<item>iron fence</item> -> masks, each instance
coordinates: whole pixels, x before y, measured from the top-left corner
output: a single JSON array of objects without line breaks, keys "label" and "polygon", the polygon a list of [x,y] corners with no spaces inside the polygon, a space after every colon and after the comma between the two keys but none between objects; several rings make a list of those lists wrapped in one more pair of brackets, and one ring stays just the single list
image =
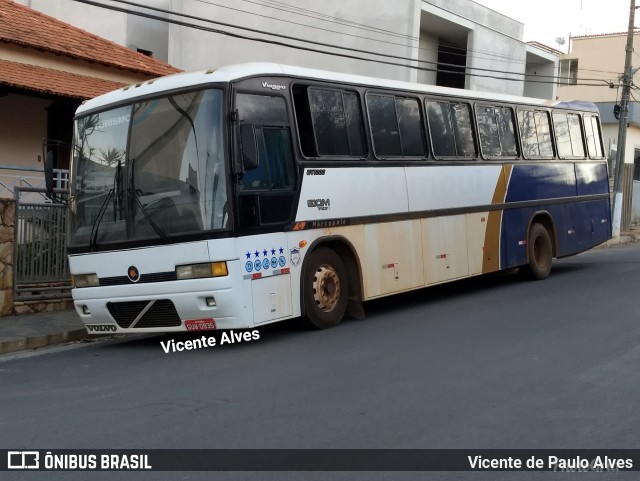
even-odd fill
[{"label": "iron fence", "polygon": [[[68,297],[71,286],[66,247],[67,205],[56,203],[43,203],[25,202],[22,196],[26,194],[45,194],[47,190],[31,187],[15,187],[14,194],[16,213],[14,221],[14,290],[15,300],[54,299]],[[56,194],[65,194],[66,190],[56,188]]]}]

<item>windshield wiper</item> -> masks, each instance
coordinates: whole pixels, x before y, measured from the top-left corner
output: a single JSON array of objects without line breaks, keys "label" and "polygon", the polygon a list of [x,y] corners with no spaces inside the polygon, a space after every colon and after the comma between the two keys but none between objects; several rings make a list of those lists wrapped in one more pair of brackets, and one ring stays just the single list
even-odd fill
[{"label": "windshield wiper", "polygon": [[[135,188],[135,170],[134,172],[135,164],[135,157],[130,160],[131,178],[131,185],[130,190],[136,203],[139,207],[145,218],[159,237],[160,237],[168,243],[171,243],[171,240],[161,227],[154,221],[152,217],[148,212],[140,200],[140,196],[138,192]],[[135,218],[135,213],[133,217]]]},{"label": "windshield wiper", "polygon": [[158,224],[154,221],[152,217],[145,208],[141,201],[140,201],[138,192],[134,190],[133,195],[136,201],[136,202],[144,216],[153,229],[158,235],[160,237],[168,243],[171,243],[171,240]]},{"label": "windshield wiper", "polygon": [[114,189],[110,189],[108,192],[106,197],[101,206],[97,216],[92,225],[89,245],[91,251],[97,246],[97,237],[98,233],[99,225],[106,210],[109,201],[114,193]]},{"label": "windshield wiper", "polygon": [[118,197],[113,196],[117,189],[119,193],[122,181],[121,176],[121,162],[119,159],[114,176],[113,183],[113,188],[109,190],[106,197],[101,206],[98,215],[92,225],[89,246],[91,251],[97,247],[97,241],[99,226],[106,211],[109,200],[114,197],[114,202],[113,208],[114,212],[114,223],[116,220],[116,210],[118,206]]}]

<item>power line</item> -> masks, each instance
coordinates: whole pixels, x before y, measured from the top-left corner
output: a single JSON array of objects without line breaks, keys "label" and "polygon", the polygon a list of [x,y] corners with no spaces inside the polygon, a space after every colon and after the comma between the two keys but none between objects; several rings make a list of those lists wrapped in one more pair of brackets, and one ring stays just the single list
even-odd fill
[{"label": "power line", "polygon": [[592,72],[596,73],[611,74],[618,76],[622,74],[619,72],[608,71],[592,69],[582,68],[578,68],[578,71]]},{"label": "power line", "polygon": [[[526,75],[526,73],[515,72],[477,67],[467,67],[462,65],[417,59],[399,56],[340,46],[293,37],[222,22],[215,21],[191,15],[178,13],[165,9],[143,5],[128,1],[122,0],[112,0],[110,1],[131,5],[140,8],[144,8],[169,14],[178,15],[200,21],[207,22],[232,28],[236,28],[266,35],[275,36],[289,40],[304,42],[330,48],[336,48],[370,55],[374,55],[438,66],[456,68],[467,68],[479,71],[485,71],[495,73],[502,73],[512,75]],[[315,28],[333,33],[341,34],[361,38],[368,40],[383,42],[410,48],[417,48],[404,44],[400,44],[341,32],[289,21],[276,18],[214,3],[206,0],[194,0],[194,1],[253,15],[302,26],[309,28]],[[581,80],[588,81],[604,81],[604,79],[598,78],[581,78]],[[537,78],[549,78],[558,80],[560,77],[548,75],[541,75]],[[517,59],[512,58],[512,63],[524,63]],[[466,50],[464,54],[451,53],[455,55],[467,56]],[[476,55],[475,58],[484,59],[488,58]],[[251,0],[242,0],[251,3],[257,3]],[[451,46],[449,48],[459,49],[459,47]],[[460,73],[456,70],[448,73]],[[418,50],[428,50],[420,48]],[[474,50],[469,50],[469,52],[474,52]]]},{"label": "power line", "polygon": [[[308,9],[291,5],[286,3],[273,0],[262,0],[263,2],[289,7],[293,9],[318,15],[318,18],[323,17],[332,20],[341,21],[354,26],[354,28],[371,29],[378,31],[384,34],[406,38],[413,41],[420,41],[419,37],[414,36],[388,30],[373,26],[360,23],[339,17],[329,15]],[[288,10],[292,13],[296,13],[290,10]]]},{"label": "power line", "polygon": [[[329,15],[280,2],[269,0],[265,2],[250,0],[241,0],[248,3],[260,5],[264,7],[271,8],[279,11],[283,11],[297,15],[325,21],[349,27],[372,32],[402,38],[413,41],[420,41],[417,37],[387,30],[377,27],[360,23],[346,19]],[[268,3],[283,6],[281,7],[270,5]],[[309,14],[299,12],[309,12]]]},{"label": "power line", "polygon": [[[307,17],[373,32],[406,38],[415,41],[420,41],[419,37],[399,33],[337,17],[273,0],[240,0],[248,3]],[[247,11],[215,3],[209,0],[192,0],[197,2],[252,15],[301,26],[368,40],[425,51],[433,51],[431,49],[356,35],[292,21]],[[450,55],[467,57],[469,52],[477,54],[488,54],[488,57],[474,55],[478,59],[521,64],[526,64],[526,60],[506,55],[499,55],[479,50],[467,49],[453,45],[448,45],[448,48],[462,51],[462,53],[451,52]],[[577,69],[596,73],[609,73],[618,75],[618,73],[590,69]],[[407,60],[435,64],[439,63],[412,59],[402,58]],[[436,42],[423,41],[437,47],[441,46]],[[496,70],[496,72],[523,75],[517,72],[505,72]],[[311,15],[300,13],[293,10],[299,10],[305,12],[310,12]],[[269,3],[284,6],[284,8],[268,5]],[[583,79],[591,81],[599,81],[604,79]],[[439,65],[458,66],[454,64],[443,64]],[[543,76],[549,78],[555,78],[555,76]]]},{"label": "power line", "polygon": [[[492,78],[510,81],[522,81],[523,79],[450,70],[422,67],[382,60],[366,58],[344,53],[334,52],[298,45],[293,45],[288,43],[243,35],[236,33],[186,22],[129,9],[99,3],[92,0],[72,0],[77,2],[111,10],[196,29],[240,39],[270,44],[327,55],[412,69],[423,71],[449,73],[461,75],[488,78]],[[175,15],[256,33],[284,38],[304,43],[309,43],[326,47],[385,57],[408,60],[412,62],[435,63],[411,59],[344,47],[292,37],[278,35],[272,33],[224,23],[158,8],[138,4],[124,0],[110,0],[115,2],[122,3],[163,13]],[[496,70],[467,67],[451,64],[446,64],[456,68],[465,69],[482,70],[496,73]],[[558,81],[529,80],[529,82],[554,84]],[[609,84],[593,84],[583,83],[578,85],[603,86]],[[527,75],[514,72],[502,72],[507,74],[520,75]],[[584,80],[603,81],[600,79],[580,79]],[[547,76],[552,79],[557,77]]]},{"label": "power line", "polygon": [[[434,61],[422,60],[389,54],[384,54],[355,48],[345,47],[274,33],[211,20],[185,14],[177,14],[185,17],[208,22],[229,27],[243,29],[257,33],[274,36],[291,40],[305,42],[325,47],[338,48],[359,53],[364,53],[370,55],[374,55],[420,63],[441,66],[457,68],[469,68],[474,70],[517,75],[525,75],[524,73],[491,69],[487,69],[478,67],[468,67],[461,65]],[[360,36],[298,23],[259,14],[217,4],[207,0],[193,0],[198,2],[229,9],[261,17],[307,27],[364,39],[383,42],[410,48],[415,48],[408,45],[378,40]],[[133,4],[125,0],[111,0],[111,1],[130,4]],[[602,79],[583,79],[591,81],[598,81]],[[557,78],[554,76],[538,76],[548,78]],[[243,0],[252,3],[256,3],[251,0]],[[144,7],[154,10],[158,9],[149,7]],[[164,13],[176,13],[168,11]]]},{"label": "power line", "polygon": [[[358,35],[325,28],[313,25],[306,24],[271,16],[248,11],[215,3],[211,1],[203,0],[192,0],[194,1],[205,4],[246,14],[290,24],[319,30],[332,33],[373,41],[399,46],[410,48],[417,48],[413,46],[405,44]],[[241,0],[246,2],[263,6],[267,6],[251,0]],[[296,12],[288,12],[292,14]]]},{"label": "power line", "polygon": [[[384,34],[396,36],[413,41],[420,41],[420,37],[394,32],[376,27],[351,21],[339,17],[335,17],[299,7],[294,7],[289,4],[272,0],[240,0],[245,2],[259,5],[294,14],[301,15],[326,21],[322,17],[332,19],[331,23],[345,24],[340,22],[352,23],[359,26],[354,28],[362,28],[366,30],[380,30]],[[493,52],[463,48],[455,45],[449,45],[450,48],[464,52],[459,54],[452,54],[466,56],[468,52],[487,54],[489,57],[484,58],[491,58],[495,61],[506,61],[514,63],[524,63],[526,62],[507,55],[501,55]],[[286,8],[282,8],[266,5],[265,2],[280,5],[285,5],[291,8],[312,13],[313,15],[302,14]],[[434,42],[427,41],[427,43],[438,46],[440,45]],[[419,47],[410,46],[410,48],[416,48],[420,50],[427,50]],[[211,3],[204,0],[193,0],[205,3]],[[222,7],[226,9],[231,7]],[[399,46],[404,44],[395,44]],[[281,21],[287,22],[286,19]]]},{"label": "power line", "polygon": [[[271,32],[209,19],[188,14],[180,13],[160,8],[143,5],[127,0],[108,0],[113,2],[120,3],[172,15],[176,15],[195,20],[247,31],[264,35],[277,37],[283,39],[306,43],[331,48],[340,49],[353,52],[390,58],[438,66],[451,67],[457,69],[468,69],[514,75],[526,75],[525,73],[506,71],[501,71],[493,69],[486,69],[478,67],[467,67],[463,65],[417,59],[389,54],[382,53],[325,43]],[[450,73],[461,73],[457,70],[447,71],[440,69],[439,71]],[[202,0],[194,0],[204,3],[219,6],[208,1]],[[599,81],[602,79],[583,79],[591,81]],[[554,76],[538,76],[540,77],[557,78]],[[109,8],[105,5],[101,4],[99,5]]]},{"label": "power line", "polygon": [[[415,46],[357,35],[328,29],[312,25],[305,24],[240,9],[233,7],[222,5],[205,0],[192,0],[197,2],[206,4],[247,14],[278,21],[339,34],[394,45],[401,46],[422,51],[429,51],[431,50],[419,46]],[[457,56],[466,57],[469,52],[488,55],[487,57],[476,55],[476,58],[502,62],[516,63],[523,64],[527,62],[522,59],[478,50],[468,49],[454,45],[448,45],[448,48],[460,51],[460,53],[452,52],[449,54]],[[263,4],[253,0],[240,0],[245,2],[262,6],[290,13],[309,17],[310,15],[301,14],[293,11],[279,8]],[[311,17],[319,20],[346,26],[351,26],[344,23],[336,22],[317,17]],[[396,34],[396,36],[405,37],[413,41],[419,41],[419,38],[402,34]],[[376,26],[370,29],[359,27],[355,27],[381,34],[391,35],[391,33],[384,33],[375,31]],[[428,41],[425,42],[439,48],[439,43]],[[349,22],[345,19],[344,22]]]}]

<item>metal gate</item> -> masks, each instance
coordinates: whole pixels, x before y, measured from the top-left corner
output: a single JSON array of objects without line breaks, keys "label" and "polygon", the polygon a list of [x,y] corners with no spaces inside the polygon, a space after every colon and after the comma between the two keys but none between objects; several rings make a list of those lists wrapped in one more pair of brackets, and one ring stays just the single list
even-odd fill
[{"label": "metal gate", "polygon": [[[66,203],[53,203],[46,198],[46,189],[30,187],[15,187],[14,194],[16,213],[14,221],[14,301],[58,299],[70,297],[71,281],[66,250],[67,208]],[[64,194],[66,190],[56,189],[57,193]]]}]

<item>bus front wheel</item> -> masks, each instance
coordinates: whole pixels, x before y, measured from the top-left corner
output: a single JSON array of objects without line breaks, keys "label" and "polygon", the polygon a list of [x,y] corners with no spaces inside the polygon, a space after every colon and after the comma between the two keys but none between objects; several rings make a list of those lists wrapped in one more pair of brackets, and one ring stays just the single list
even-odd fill
[{"label": "bus front wheel", "polygon": [[553,256],[553,248],[550,236],[548,231],[541,223],[533,223],[530,229],[529,236],[527,242],[528,260],[528,264],[523,267],[523,272],[529,279],[540,280],[545,279],[549,274],[551,269]]},{"label": "bus front wheel", "polygon": [[303,298],[307,319],[312,326],[318,329],[323,329],[336,326],[340,323],[345,313],[348,301],[348,285],[346,268],[338,255],[331,249],[324,247],[318,247],[309,256],[305,263],[303,285]]}]

